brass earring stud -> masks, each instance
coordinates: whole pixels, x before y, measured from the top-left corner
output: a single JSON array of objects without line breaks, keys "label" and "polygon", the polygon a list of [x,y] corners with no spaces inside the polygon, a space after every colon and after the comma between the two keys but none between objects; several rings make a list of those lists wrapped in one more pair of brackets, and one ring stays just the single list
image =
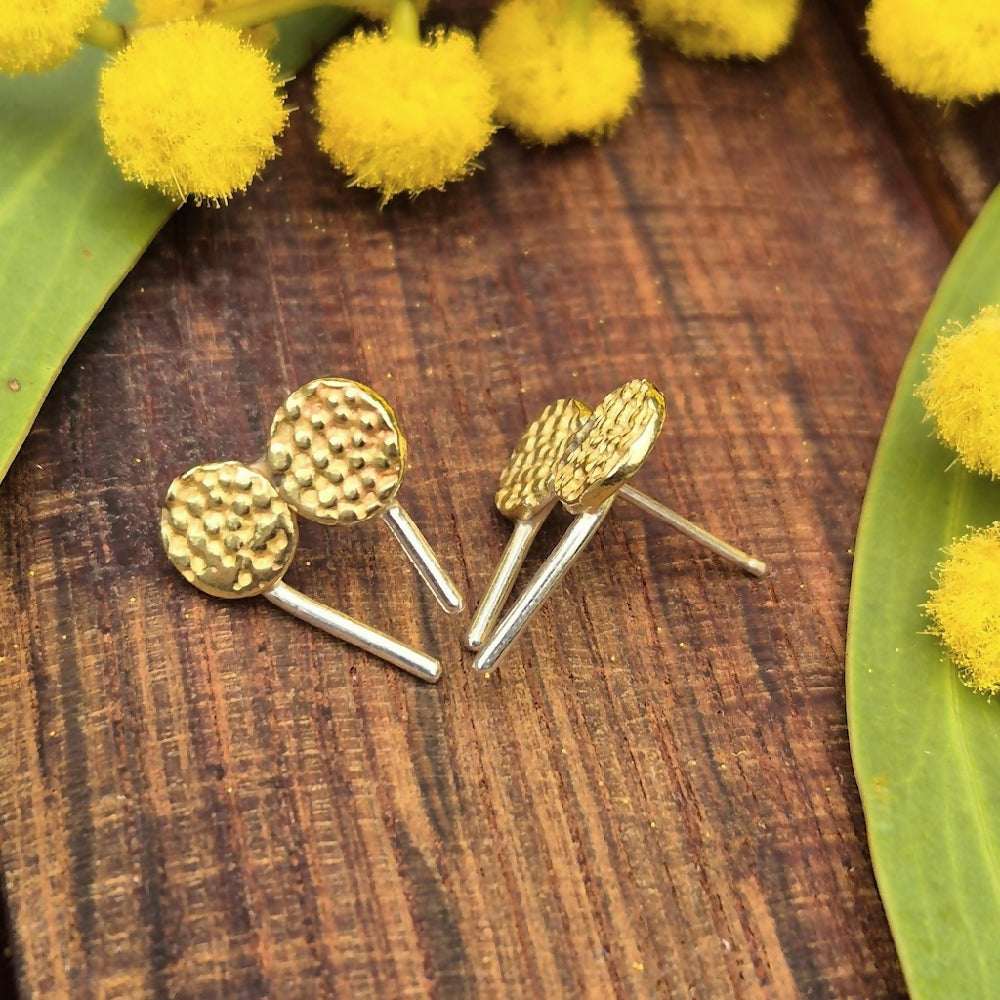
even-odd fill
[{"label": "brass earring stud", "polygon": [[334,636],[355,645],[425,681],[436,682],[442,673],[439,661],[302,594],[282,581],[294,555],[298,537],[295,515],[264,475],[235,461],[197,466],[173,481],[167,492],[161,515],[161,538],[168,557],[184,578],[208,595],[229,599],[261,595],[290,614]]},{"label": "brass earring stud", "polygon": [[281,497],[305,518],[327,525],[349,525],[375,517],[383,520],[443,609],[450,614],[460,612],[465,604],[450,576],[446,573],[422,533],[395,498],[406,468],[407,444],[391,406],[373,390],[351,379],[321,378],[310,382],[288,396],[273,419],[265,460]]},{"label": "brass earring stud", "polygon": [[499,513],[514,523],[513,531],[476,611],[465,638],[467,648],[476,652],[493,628],[511,590],[533,540],[558,501],[552,482],[554,472],[572,438],[578,433],[589,413],[584,405],[572,399],[560,399],[546,407],[524,432],[501,473],[494,501]]}]

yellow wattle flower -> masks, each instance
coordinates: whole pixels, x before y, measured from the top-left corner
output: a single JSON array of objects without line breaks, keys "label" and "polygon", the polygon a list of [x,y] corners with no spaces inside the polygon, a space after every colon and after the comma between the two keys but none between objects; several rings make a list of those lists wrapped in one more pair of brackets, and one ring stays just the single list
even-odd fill
[{"label": "yellow wattle flower", "polygon": [[211,22],[179,21],[142,31],[101,73],[99,116],[106,144],[125,177],[182,199],[190,195],[197,200],[224,201],[235,191],[244,189],[277,151],[275,138],[283,129],[288,117],[274,80],[275,68],[260,51],[242,39],[239,32]]},{"label": "yellow wattle flower", "polygon": [[940,639],[958,668],[962,681],[978,692],[991,696],[1000,691],[1000,522],[994,522],[990,527],[974,531],[953,543],[947,550],[945,560],[935,570],[936,585],[924,607],[931,624],[929,631]]},{"label": "yellow wattle flower", "polygon": [[422,42],[384,32],[360,32],[334,46],[316,72],[316,115],[320,125],[319,144],[336,166],[350,175],[352,184],[380,190],[384,201],[404,191],[415,194],[464,177],[474,168],[474,158],[486,147],[494,130],[492,115],[495,105],[491,81],[476,52],[473,38],[463,32],[438,30]]},{"label": "yellow wattle flower", "polygon": [[960,459],[969,469],[995,478],[1000,477],[1000,306],[987,306],[968,325],[953,332],[944,331],[928,359],[928,374],[915,392],[935,422],[938,437],[957,452]]},{"label": "yellow wattle flower", "polygon": [[696,58],[718,58],[767,59],[782,49],[790,40],[799,9],[800,0],[637,0],[638,11],[643,24],[651,34],[668,39],[684,54]]},{"label": "yellow wattle flower", "polygon": [[896,85],[915,94],[937,100],[975,100],[1000,91],[1000,5],[994,0],[872,0],[865,17],[870,51]]},{"label": "yellow wattle flower", "polygon": [[100,13],[107,0],[3,0],[0,4],[0,73],[11,75],[47,70],[60,65],[71,59],[81,45],[81,35]]},{"label": "yellow wattle flower", "polygon": [[481,57],[495,81],[498,100],[497,116],[528,141],[552,144],[576,134],[596,138],[611,131],[623,118],[641,86],[641,70],[635,48],[635,35],[625,18],[597,1],[579,13],[564,3],[551,0],[504,0],[495,10],[480,39]]}]

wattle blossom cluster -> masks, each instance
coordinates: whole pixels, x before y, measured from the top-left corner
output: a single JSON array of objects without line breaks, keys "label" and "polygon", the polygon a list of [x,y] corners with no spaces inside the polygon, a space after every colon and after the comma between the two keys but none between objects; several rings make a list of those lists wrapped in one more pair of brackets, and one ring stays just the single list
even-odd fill
[{"label": "wattle blossom cluster", "polygon": [[[665,40],[687,55],[700,58],[767,59],[782,49],[792,36],[801,0],[636,0],[631,17],[608,0],[498,0],[478,40],[457,29],[422,25],[429,0],[365,0],[352,6],[375,23],[330,48],[316,70],[315,108],[321,148],[353,184],[376,189],[383,199],[439,187],[468,175],[498,127],[508,126],[528,143],[554,144],[578,135],[596,141],[614,132],[634,104],[643,81],[636,45],[640,32]],[[135,0],[135,22],[124,26],[100,15],[105,0],[5,0],[0,7],[0,74],[47,71],[71,59],[82,44],[96,45],[111,53],[101,79],[99,114],[108,150],[125,176],[177,198],[219,203],[246,187],[278,150],[277,140],[288,118],[275,67],[266,56],[277,17],[331,4],[331,0]],[[970,0],[871,0],[867,19],[871,51],[900,87],[941,100],[977,98],[1000,90],[1000,5]]]},{"label": "wattle blossom cluster", "polygon": [[[1000,479],[1000,306],[985,307],[966,327],[944,331],[928,360],[928,375],[917,390],[942,442],[955,451],[960,461],[971,471]],[[969,687],[991,696],[1000,690],[1000,520],[986,528],[974,531],[952,543],[935,573],[937,585],[925,606],[933,634],[939,636]]]},{"label": "wattle blossom cluster", "polygon": [[[643,83],[636,38],[643,30],[671,40],[684,50],[717,57],[767,58],[786,44],[793,29],[799,0],[642,0],[634,19],[602,0],[501,0],[493,8],[479,39],[455,28],[423,25],[428,0],[372,0],[355,4],[359,13],[375,22],[333,45],[317,65],[314,107],[320,147],[353,184],[374,189],[385,199],[439,187],[470,174],[497,129],[507,125],[528,143],[553,144],[578,135],[596,141],[612,133],[632,108]],[[71,58],[82,43],[98,44],[110,53],[101,75],[99,115],[106,146],[125,176],[174,197],[218,204],[246,187],[276,153],[288,113],[266,45],[275,35],[267,30],[278,16],[329,4],[319,0],[136,0],[135,22],[126,26],[101,17],[102,0],[6,0],[0,11],[0,73],[45,71]]]}]

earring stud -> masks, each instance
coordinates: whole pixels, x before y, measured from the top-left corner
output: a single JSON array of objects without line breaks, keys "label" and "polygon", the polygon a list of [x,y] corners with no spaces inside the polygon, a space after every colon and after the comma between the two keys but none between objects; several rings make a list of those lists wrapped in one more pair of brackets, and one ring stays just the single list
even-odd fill
[{"label": "earring stud", "polygon": [[493,628],[509,595],[529,549],[541,527],[558,502],[552,483],[554,472],[569,443],[582,427],[588,408],[574,399],[560,399],[546,407],[521,436],[501,474],[494,501],[499,513],[514,523],[513,532],[476,611],[465,638],[467,648],[476,652]]},{"label": "earring stud", "polygon": [[439,661],[302,594],[282,581],[294,555],[299,534],[294,513],[264,475],[235,461],[198,465],[173,481],[167,492],[161,515],[161,538],[168,557],[184,578],[208,595],[229,599],[261,595],[290,614],[334,636],[355,645],[425,681],[436,682],[442,673]]},{"label": "earring stud", "polygon": [[[514,531],[465,638],[469,648],[480,650],[473,667],[484,672],[492,668],[595,533],[617,494],[757,577],[766,572],[766,564],[727,543],[626,483],[641,466],[662,428],[665,406],[662,395],[646,380],[633,380],[607,396],[593,413],[577,400],[567,399],[551,404],[524,433],[502,474],[495,501],[500,512],[515,521]],[[534,536],[557,500],[578,516],[484,647]]]},{"label": "earring stud", "polygon": [[376,516],[383,520],[442,608],[449,613],[461,612],[465,603],[421,532],[395,497],[406,469],[407,444],[391,406],[370,388],[350,379],[324,378],[311,381],[288,396],[273,419],[265,460],[281,497],[303,517],[327,525],[350,525]]}]

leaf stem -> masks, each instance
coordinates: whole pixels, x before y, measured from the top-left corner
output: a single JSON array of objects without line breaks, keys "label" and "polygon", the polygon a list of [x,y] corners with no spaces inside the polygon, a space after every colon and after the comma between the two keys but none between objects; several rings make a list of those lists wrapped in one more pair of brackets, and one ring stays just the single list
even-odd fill
[{"label": "leaf stem", "polygon": [[239,28],[247,28],[257,26],[285,16],[313,9],[352,6],[342,2],[338,3],[333,0],[253,0],[240,5],[204,15],[206,19]]},{"label": "leaf stem", "polygon": [[395,38],[419,44],[420,40],[419,19],[415,6],[410,0],[396,0],[391,8],[388,24],[389,33]]}]

